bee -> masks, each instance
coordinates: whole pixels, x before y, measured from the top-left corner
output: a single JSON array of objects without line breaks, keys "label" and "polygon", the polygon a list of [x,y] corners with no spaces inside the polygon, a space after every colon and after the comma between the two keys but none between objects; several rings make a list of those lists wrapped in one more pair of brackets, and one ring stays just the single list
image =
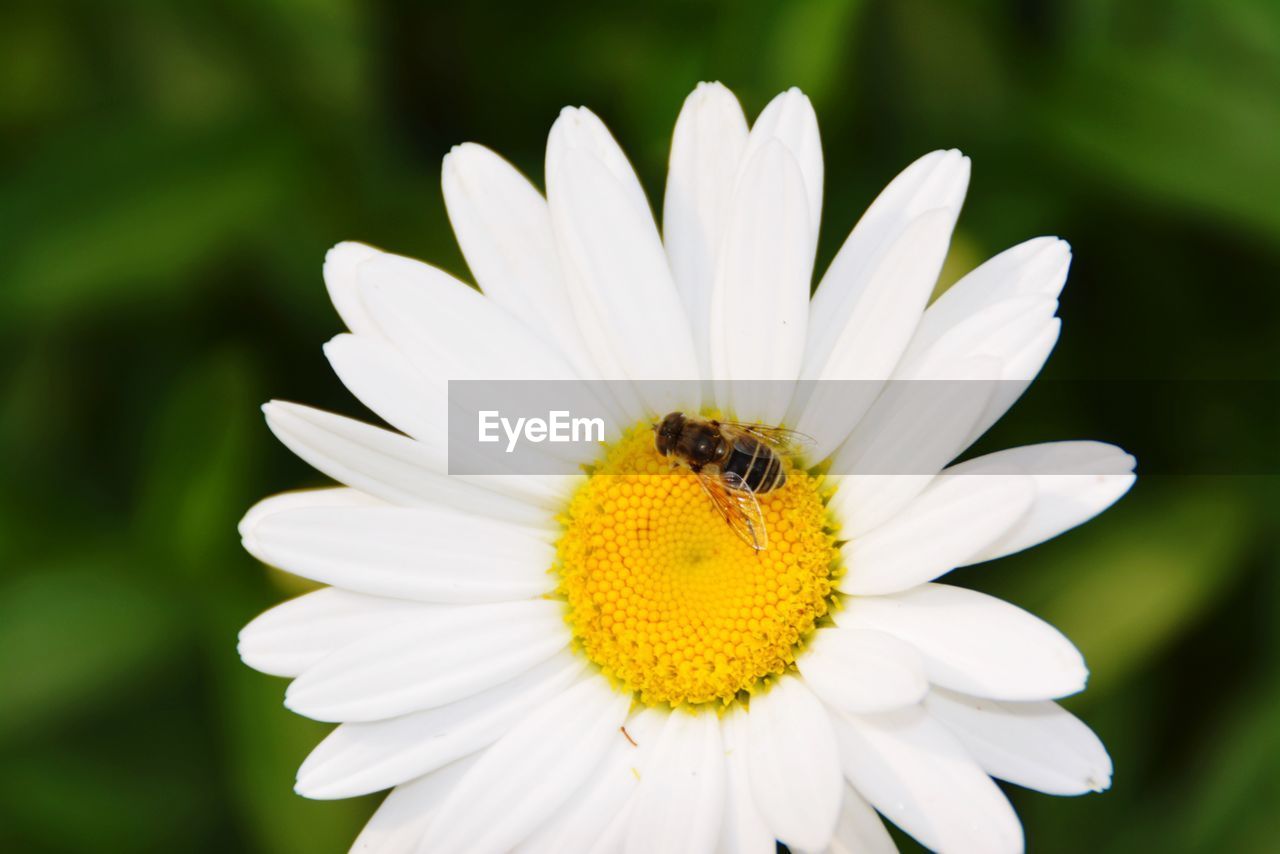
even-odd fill
[{"label": "bee", "polygon": [[732,530],[757,551],[767,548],[767,532],[757,496],[783,487],[786,477],[781,455],[795,452],[798,446],[811,443],[812,439],[802,434],[779,427],[708,419],[676,411],[667,415],[654,427],[656,448],[659,453],[675,458],[697,476],[700,485]]}]

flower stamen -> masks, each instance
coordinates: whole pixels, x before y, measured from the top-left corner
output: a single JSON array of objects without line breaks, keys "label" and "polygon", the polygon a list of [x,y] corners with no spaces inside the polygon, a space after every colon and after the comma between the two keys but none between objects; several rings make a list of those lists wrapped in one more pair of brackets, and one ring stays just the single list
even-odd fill
[{"label": "flower stamen", "polygon": [[607,449],[601,462],[572,499],[563,520],[565,529],[557,547],[559,590],[568,602],[568,618],[580,650],[616,684],[648,705],[727,704],[758,689],[763,682],[792,668],[797,652],[830,608],[840,556],[826,507],[823,480],[788,462],[785,486],[758,496],[769,534],[769,547],[757,553],[725,523],[689,471],[677,470],[655,450],[648,424],[637,426]]}]

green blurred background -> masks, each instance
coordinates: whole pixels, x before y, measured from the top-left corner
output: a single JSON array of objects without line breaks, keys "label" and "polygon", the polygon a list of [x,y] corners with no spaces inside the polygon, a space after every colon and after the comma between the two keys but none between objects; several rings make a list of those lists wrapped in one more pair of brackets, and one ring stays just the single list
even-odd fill
[{"label": "green blurred background", "polygon": [[[419,4],[344,0],[122,0],[9,0],[0,14],[0,332],[0,849],[8,851],[343,851],[378,799],[316,804],[291,794],[294,769],[326,729],[282,709],[283,681],[252,673],[235,657],[236,630],[260,610],[303,588],[241,553],[234,523],[256,498],[320,479],[270,438],[256,407],[275,395],[361,415],[327,367],[319,346],[340,328],[321,285],[320,260],[334,241],[358,238],[465,273],[437,188],[440,158],[458,141],[483,141],[539,179],[545,134],[561,105],[587,104],[602,115],[628,150],[653,199],[660,199],[670,132],[683,97],[699,79],[724,80],[754,116],[774,93],[795,83],[812,95],[822,126],[828,174],[820,266],[879,188],[909,161],[932,148],[958,146],[974,158],[974,179],[947,275],[1025,237],[1060,233],[1074,244],[1076,263],[1063,300],[1064,334],[1045,376],[1072,379],[1280,379],[1280,4],[1274,0],[1022,2],[663,2],[599,10],[569,2]],[[1050,619],[1081,645],[1094,672],[1089,692],[1068,702],[1102,734],[1117,764],[1111,793],[1066,800],[1010,789],[1035,851],[1269,851],[1280,838],[1280,621],[1275,478],[1154,476],[1099,521],[1029,554],[958,574],[954,580],[1010,598]],[[1075,437],[1066,426],[1083,413],[1132,445],[1218,440],[1220,421],[1137,411],[1082,384],[1078,393],[1011,416],[1002,436],[1022,442]],[[1264,425],[1237,422],[1222,441],[1276,444]]]}]

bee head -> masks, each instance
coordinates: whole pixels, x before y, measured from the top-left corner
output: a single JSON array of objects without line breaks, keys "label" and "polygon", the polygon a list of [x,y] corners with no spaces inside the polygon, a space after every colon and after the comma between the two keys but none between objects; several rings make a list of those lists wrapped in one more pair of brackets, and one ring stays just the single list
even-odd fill
[{"label": "bee head", "polygon": [[652,426],[655,432],[655,446],[658,452],[664,455],[669,455],[675,448],[678,440],[684,428],[685,418],[683,412],[672,412],[663,418],[661,422]]}]

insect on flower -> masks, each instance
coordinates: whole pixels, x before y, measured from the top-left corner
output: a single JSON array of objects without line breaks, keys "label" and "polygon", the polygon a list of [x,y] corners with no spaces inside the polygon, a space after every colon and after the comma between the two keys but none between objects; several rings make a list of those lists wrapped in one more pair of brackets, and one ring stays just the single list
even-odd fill
[{"label": "insect on flower", "polygon": [[733,530],[758,552],[767,548],[768,538],[757,496],[779,488],[786,483],[786,475],[781,455],[795,453],[799,447],[814,442],[809,436],[782,427],[708,419],[677,411],[670,413],[654,427],[656,449],[664,455],[674,457],[694,474],[713,504]]}]

